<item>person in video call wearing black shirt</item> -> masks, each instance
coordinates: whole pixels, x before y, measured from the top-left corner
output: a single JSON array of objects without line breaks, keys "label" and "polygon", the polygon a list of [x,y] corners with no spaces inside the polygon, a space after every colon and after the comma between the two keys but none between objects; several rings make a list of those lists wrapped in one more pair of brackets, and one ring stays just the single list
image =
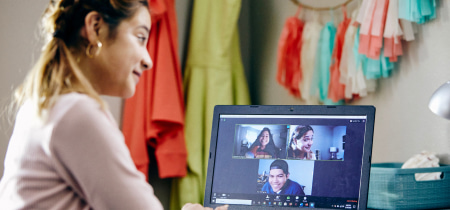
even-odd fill
[{"label": "person in video call wearing black shirt", "polygon": [[263,187],[262,186],[262,191],[266,192],[269,194],[294,195],[305,195],[305,194],[301,186],[296,182],[289,179],[289,175],[288,165],[286,161],[282,160],[274,160],[270,166],[269,181],[265,183]]}]

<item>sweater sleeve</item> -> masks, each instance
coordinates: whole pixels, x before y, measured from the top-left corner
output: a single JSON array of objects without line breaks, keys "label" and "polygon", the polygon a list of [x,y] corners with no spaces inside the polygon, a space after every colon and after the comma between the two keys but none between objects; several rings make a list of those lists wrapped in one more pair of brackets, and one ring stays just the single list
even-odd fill
[{"label": "sweater sleeve", "polygon": [[145,180],[144,175],[137,171],[134,165],[124,141],[122,133],[101,109],[96,102],[91,99],[86,98],[73,104],[55,124],[52,137],[50,144],[50,149],[54,157],[56,169],[72,189],[94,209],[162,209],[161,204],[154,194],[153,189]]}]

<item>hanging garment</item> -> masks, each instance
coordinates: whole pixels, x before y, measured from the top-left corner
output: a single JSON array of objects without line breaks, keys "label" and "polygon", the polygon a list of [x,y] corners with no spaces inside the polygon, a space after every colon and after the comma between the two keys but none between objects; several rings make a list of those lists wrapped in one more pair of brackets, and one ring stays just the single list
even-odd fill
[{"label": "hanging garment", "polygon": [[317,11],[313,11],[312,15],[311,13],[312,20],[307,22],[304,27],[302,36],[301,59],[301,67],[303,78],[300,83],[300,89],[302,98],[306,103],[311,105],[318,104],[319,102],[316,97],[310,96],[310,90],[312,78],[314,70],[317,48],[320,35],[320,32],[323,27],[319,20],[319,15]]},{"label": "hanging garment", "polygon": [[224,105],[239,104],[243,105],[250,103],[248,88],[242,65],[239,45],[238,22],[241,0],[223,0],[219,1],[203,0],[194,0],[189,44],[184,79],[184,84],[186,96],[186,120],[185,127],[188,156],[188,173],[186,177],[174,180],[172,184],[171,203],[171,209],[180,209],[186,203],[202,203],[203,201],[210,145],[210,137],[214,106],[218,104]]},{"label": "hanging garment", "polygon": [[331,57],[333,49],[336,32],[336,28],[332,22],[327,22],[321,31],[316,54],[315,67],[312,81],[311,85],[310,94],[317,97],[322,102],[326,104],[333,104],[333,102],[327,98],[328,94],[328,88],[330,81],[330,72],[329,70],[331,62]]},{"label": "hanging garment", "polygon": [[159,178],[176,177],[181,177],[186,175],[187,171],[187,156],[184,135],[184,101],[182,91],[181,71],[177,52],[178,48],[176,18],[174,4],[174,0],[149,0],[152,22],[152,29],[149,36],[148,49],[150,55],[154,63],[152,70],[145,71],[141,77],[136,89],[135,95],[125,101],[123,116],[123,132],[133,160],[138,169],[148,177],[148,170],[149,160],[147,146],[151,146],[155,148],[155,154],[159,171]]},{"label": "hanging garment", "polygon": [[294,96],[300,98],[301,94],[299,84],[302,79],[301,60],[301,54],[302,42],[301,42],[304,24],[298,17],[301,7],[299,7],[295,15],[287,19],[284,27],[281,34],[278,46],[278,56],[277,61],[278,65],[277,74],[277,78],[278,83],[285,87]]},{"label": "hanging garment", "polygon": [[344,5],[343,9],[343,14],[344,18],[342,22],[338,26],[334,43],[334,48],[333,48],[331,64],[330,69],[330,80],[328,94],[328,98],[332,100],[332,101],[336,103],[345,98],[345,85],[339,82],[340,78],[340,74],[339,67],[342,55],[342,51],[345,39],[345,33],[350,23],[351,19],[347,17],[347,13]]},{"label": "hanging garment", "polygon": [[423,24],[427,22],[436,18],[436,1],[434,0],[399,0],[399,18],[403,19],[420,24]]}]

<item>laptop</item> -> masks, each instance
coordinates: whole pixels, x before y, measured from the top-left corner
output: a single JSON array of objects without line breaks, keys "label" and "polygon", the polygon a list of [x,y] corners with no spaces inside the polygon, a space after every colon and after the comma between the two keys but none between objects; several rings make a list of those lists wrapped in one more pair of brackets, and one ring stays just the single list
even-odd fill
[{"label": "laptop", "polygon": [[245,106],[241,105],[217,105],[214,110],[206,185],[205,191],[204,206],[209,207],[216,207],[228,204],[230,209],[279,209],[283,210],[305,208],[328,209],[366,209],[367,204],[373,135],[375,115],[375,107],[371,106],[282,105]]}]

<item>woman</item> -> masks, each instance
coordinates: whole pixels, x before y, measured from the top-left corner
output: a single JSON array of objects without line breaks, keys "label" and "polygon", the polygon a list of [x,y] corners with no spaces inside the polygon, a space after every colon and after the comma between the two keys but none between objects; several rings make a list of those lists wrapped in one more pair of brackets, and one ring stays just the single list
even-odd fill
[{"label": "woman", "polygon": [[251,146],[250,149],[251,154],[250,157],[259,158],[277,158],[279,154],[279,148],[276,147],[274,143],[273,137],[271,133],[269,128],[266,127],[262,129],[257,138]]},{"label": "woman", "polygon": [[[16,104],[19,108],[5,159],[5,168],[4,175],[0,183],[0,205],[2,209],[162,209],[161,204],[154,194],[152,188],[134,165],[124,141],[123,136],[100,95],[106,95],[127,98],[134,94],[135,87],[143,71],[152,67],[152,62],[146,47],[151,23],[147,0],[52,0],[45,12],[43,18],[44,32],[49,36],[38,61],[28,74],[24,82],[16,91]],[[199,204],[187,204],[183,209],[204,209]]]},{"label": "woman", "polygon": [[304,125],[300,125],[295,128],[295,130],[293,133],[288,151],[288,158],[300,159],[309,160],[316,160],[316,157],[314,153],[311,149],[313,142],[314,131],[312,127],[308,125],[302,126]]}]

